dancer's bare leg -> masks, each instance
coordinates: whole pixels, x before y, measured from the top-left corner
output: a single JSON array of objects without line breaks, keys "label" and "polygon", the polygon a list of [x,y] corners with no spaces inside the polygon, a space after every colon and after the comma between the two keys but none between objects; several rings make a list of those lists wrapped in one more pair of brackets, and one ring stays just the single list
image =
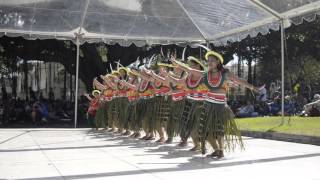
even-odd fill
[{"label": "dancer's bare leg", "polygon": [[223,152],[224,148],[224,136],[223,135],[219,135],[217,138],[219,146],[219,150],[220,150],[219,156],[216,157],[220,158],[224,157],[224,150]]},{"label": "dancer's bare leg", "polygon": [[187,142],[188,138],[181,138],[181,140],[179,144],[178,145],[178,146],[183,147],[187,146]]},{"label": "dancer's bare leg", "polygon": [[196,151],[200,150],[200,145],[199,138],[196,131],[194,129],[191,133],[191,137],[193,141],[194,146],[191,150],[190,148],[190,151]]},{"label": "dancer's bare leg", "polygon": [[162,143],[166,142],[165,141],[165,131],[164,127],[161,126],[161,127],[158,131],[160,137],[158,141],[157,139],[157,142]]},{"label": "dancer's bare leg", "polygon": [[154,140],[155,138],[155,136],[153,132],[149,131],[149,133],[147,134],[149,134],[147,139],[145,140]]},{"label": "dancer's bare leg", "polygon": [[210,144],[214,150],[215,151],[211,154],[207,156],[211,157],[218,157],[220,153],[220,149],[218,141],[216,137],[212,135],[209,135],[208,138],[208,140]]},{"label": "dancer's bare leg", "polygon": [[149,139],[150,133],[146,130],[143,131],[146,133],[145,136],[142,137],[141,140],[146,140],[148,137]]}]

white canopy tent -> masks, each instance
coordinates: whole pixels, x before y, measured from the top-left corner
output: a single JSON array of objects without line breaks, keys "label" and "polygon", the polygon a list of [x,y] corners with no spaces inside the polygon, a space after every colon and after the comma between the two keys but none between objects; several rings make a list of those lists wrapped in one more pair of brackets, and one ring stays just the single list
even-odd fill
[{"label": "white canopy tent", "polygon": [[[281,25],[282,43],[282,82],[284,82],[284,28],[289,27],[291,23],[298,24],[304,20],[313,21],[320,8],[320,0],[205,0],[0,0],[0,36],[6,35],[12,37],[21,36],[27,39],[52,39],[73,40],[77,46],[76,82],[76,98],[78,95],[79,45],[84,42],[104,42],[110,44],[118,43],[122,46],[128,46],[132,44],[139,46],[158,44],[181,44],[206,43],[223,44],[229,41],[238,41],[248,36],[255,37],[258,33],[265,34],[271,29],[278,30]],[[77,111],[77,97],[75,100],[75,112]],[[75,113],[75,127],[77,123],[77,118]],[[282,94],[284,94],[284,88],[282,84]],[[285,102],[282,98],[282,107]]]}]

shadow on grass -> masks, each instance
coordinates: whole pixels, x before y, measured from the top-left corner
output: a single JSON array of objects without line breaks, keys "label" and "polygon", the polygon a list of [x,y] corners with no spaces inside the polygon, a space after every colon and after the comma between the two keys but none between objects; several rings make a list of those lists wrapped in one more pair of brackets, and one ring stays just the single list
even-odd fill
[{"label": "shadow on grass", "polygon": [[266,132],[271,133],[280,132],[275,129],[279,128],[285,126],[285,125],[292,126],[291,121],[291,117],[288,117],[287,124],[284,122],[286,122],[285,118],[284,120],[281,120],[280,124],[271,128],[267,130],[266,131]]}]

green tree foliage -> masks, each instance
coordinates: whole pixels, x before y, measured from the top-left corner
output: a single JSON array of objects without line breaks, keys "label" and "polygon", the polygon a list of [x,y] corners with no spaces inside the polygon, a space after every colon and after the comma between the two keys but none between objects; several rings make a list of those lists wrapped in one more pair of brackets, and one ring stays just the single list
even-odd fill
[{"label": "green tree foliage", "polygon": [[[293,25],[285,30],[285,84],[286,90],[293,91],[293,89],[296,84],[300,84],[302,89],[308,86],[315,93],[320,91],[319,78],[320,68],[319,70],[320,62],[320,39],[319,35],[320,29],[320,21],[318,18],[312,22],[304,22],[299,25]],[[253,38],[249,37],[239,42],[235,42],[228,46],[228,50],[233,52],[238,55],[240,60],[244,61],[248,66],[248,81],[256,85],[263,83],[270,84],[270,82],[274,82],[281,79],[281,52],[280,31],[270,31],[266,36],[259,35]],[[256,75],[252,71],[252,64],[253,60],[257,62]],[[253,77],[257,77],[254,80]]]}]

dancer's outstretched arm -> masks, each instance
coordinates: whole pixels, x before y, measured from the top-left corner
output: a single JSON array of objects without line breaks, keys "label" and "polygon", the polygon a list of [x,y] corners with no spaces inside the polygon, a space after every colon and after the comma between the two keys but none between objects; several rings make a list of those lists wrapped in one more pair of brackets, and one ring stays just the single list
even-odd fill
[{"label": "dancer's outstretched arm", "polygon": [[138,86],[137,86],[126,81],[120,81],[121,85],[123,85],[133,90],[138,90]]},{"label": "dancer's outstretched arm", "polygon": [[180,79],[175,77],[174,76],[172,73],[169,73],[167,77],[168,80],[173,83],[177,85],[180,85],[184,87],[185,88],[187,87],[186,83],[186,79],[185,77]]},{"label": "dancer's outstretched arm", "polygon": [[90,101],[92,101],[93,100],[88,93],[84,94],[84,96]]},{"label": "dancer's outstretched arm", "polygon": [[257,93],[260,91],[260,87],[256,87],[253,85],[249,83],[245,80],[241,78],[240,78],[232,73],[231,72],[227,72],[227,79],[239,85],[241,85],[251,90],[252,90]]},{"label": "dancer's outstretched arm", "polygon": [[204,71],[199,70],[191,68],[187,65],[184,63],[177,61],[173,58],[171,58],[172,65],[173,63],[176,67],[177,66],[186,72],[189,72],[187,73],[192,74],[196,76],[196,77],[200,77],[203,76]]}]

